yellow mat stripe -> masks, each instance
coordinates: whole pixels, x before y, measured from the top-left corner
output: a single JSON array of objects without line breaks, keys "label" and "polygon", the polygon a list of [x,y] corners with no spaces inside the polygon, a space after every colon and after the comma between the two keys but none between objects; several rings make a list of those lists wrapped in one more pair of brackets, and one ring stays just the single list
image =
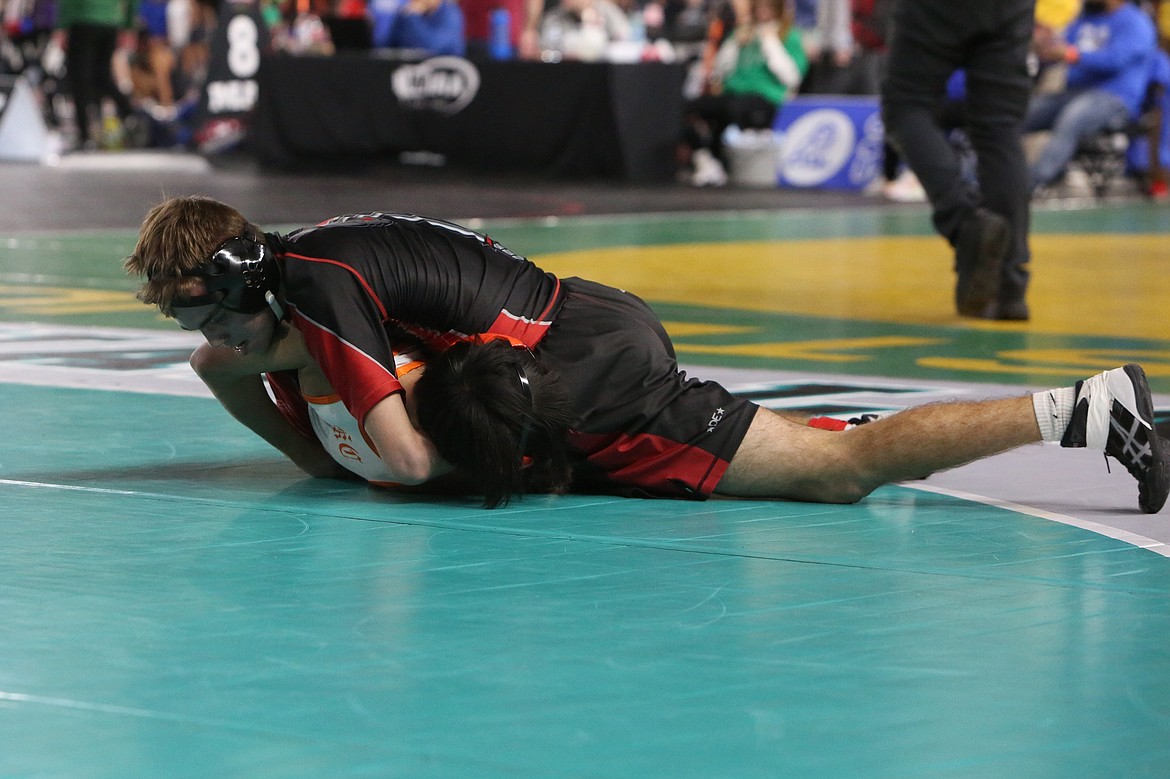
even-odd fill
[{"label": "yellow mat stripe", "polygon": [[924,325],[1023,330],[1039,333],[1170,339],[1170,241],[1159,235],[1096,234],[1092,235],[1041,235],[1033,237],[1033,281],[1029,294],[1033,321],[1023,324],[973,322],[955,316],[952,300],[954,279],[950,249],[937,237],[884,237],[765,242],[750,242],[597,249],[543,255],[534,259],[554,273],[587,276],[638,292],[649,300],[807,315]]}]

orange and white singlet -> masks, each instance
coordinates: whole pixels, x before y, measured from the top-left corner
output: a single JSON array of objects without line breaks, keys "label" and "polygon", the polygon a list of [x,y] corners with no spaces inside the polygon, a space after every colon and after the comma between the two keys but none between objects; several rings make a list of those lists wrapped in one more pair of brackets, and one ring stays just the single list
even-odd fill
[{"label": "orange and white singlet", "polygon": [[[345,406],[337,393],[326,396],[303,396],[308,405],[309,419],[315,434],[325,449],[335,461],[348,470],[374,484],[393,487],[396,483],[357,421]],[[417,354],[411,352],[401,353],[394,354],[396,374],[401,377],[423,365]]]}]

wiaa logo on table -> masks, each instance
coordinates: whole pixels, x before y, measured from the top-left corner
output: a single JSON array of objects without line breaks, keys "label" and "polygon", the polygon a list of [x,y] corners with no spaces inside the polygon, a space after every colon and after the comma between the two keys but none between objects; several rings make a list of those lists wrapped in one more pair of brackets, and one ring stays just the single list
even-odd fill
[{"label": "wiaa logo on table", "polygon": [[832,109],[819,109],[811,111],[797,119],[787,130],[783,140],[782,167],[784,178],[790,183],[797,186],[814,186],[825,183],[843,168],[853,152],[856,136],[854,125],[848,116],[840,111]]},{"label": "wiaa logo on table", "polygon": [[397,69],[392,75],[392,87],[396,97],[401,104],[412,109],[427,109],[446,114],[455,114],[464,108],[476,97],[480,84],[480,73],[470,61],[459,57],[444,56],[429,59],[416,64],[405,65]]}]

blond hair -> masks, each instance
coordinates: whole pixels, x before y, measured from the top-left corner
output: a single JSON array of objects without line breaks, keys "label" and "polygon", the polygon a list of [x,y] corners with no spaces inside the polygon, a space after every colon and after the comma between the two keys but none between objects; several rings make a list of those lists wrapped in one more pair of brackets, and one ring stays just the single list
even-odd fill
[{"label": "blond hair", "polygon": [[263,237],[259,228],[249,222],[235,209],[210,197],[200,196],[183,196],[169,199],[153,207],[144,218],[133,254],[125,260],[124,267],[129,274],[147,277],[136,296],[146,304],[157,305],[165,315],[170,316],[175,300],[193,296],[202,284],[197,278],[183,275],[203,264],[221,243],[233,237],[242,236],[258,240]]}]

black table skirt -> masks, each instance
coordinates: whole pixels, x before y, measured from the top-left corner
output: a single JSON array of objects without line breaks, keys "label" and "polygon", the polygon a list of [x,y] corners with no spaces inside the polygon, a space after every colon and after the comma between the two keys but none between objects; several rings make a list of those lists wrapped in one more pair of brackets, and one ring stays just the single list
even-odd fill
[{"label": "black table skirt", "polygon": [[455,112],[401,102],[392,84],[396,70],[415,65],[362,54],[340,54],[330,57],[267,57],[259,73],[260,98],[251,127],[251,146],[264,163],[279,165],[328,156],[375,157],[415,151],[441,153],[449,164],[498,171],[537,171],[559,176],[597,176],[634,181],[657,181],[672,178],[683,110],[683,66],[658,63],[623,64],[468,61],[481,80],[475,98]]}]

